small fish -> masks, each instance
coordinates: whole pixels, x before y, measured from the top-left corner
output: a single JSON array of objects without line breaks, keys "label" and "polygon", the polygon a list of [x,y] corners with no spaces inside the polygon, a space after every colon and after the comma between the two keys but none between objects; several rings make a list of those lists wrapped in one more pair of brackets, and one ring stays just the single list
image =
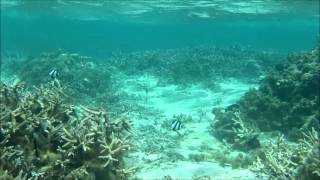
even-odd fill
[{"label": "small fish", "polygon": [[59,74],[57,70],[56,69],[52,69],[54,70],[51,70],[49,74],[52,79],[54,79],[58,78]]},{"label": "small fish", "polygon": [[175,119],[171,124],[171,128],[173,131],[177,131],[181,129],[182,125],[182,121],[181,123],[180,119]]}]

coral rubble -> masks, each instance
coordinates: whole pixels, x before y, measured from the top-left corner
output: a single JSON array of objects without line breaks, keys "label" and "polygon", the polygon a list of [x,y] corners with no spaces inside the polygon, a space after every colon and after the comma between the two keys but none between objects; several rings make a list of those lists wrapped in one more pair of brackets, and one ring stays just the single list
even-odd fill
[{"label": "coral rubble", "polygon": [[14,85],[8,85],[1,82],[0,87],[1,94],[0,105],[1,111],[0,120],[0,179],[24,179],[28,178],[35,179],[94,179],[98,178],[111,179],[115,179],[124,178],[125,176],[121,158],[124,151],[129,148],[128,140],[126,133],[129,127],[126,118],[122,117],[117,120],[113,121],[109,118],[106,112],[102,109],[97,110],[81,106],[74,106],[69,102],[69,98],[64,94],[62,86],[58,80],[54,80],[49,83],[37,87],[33,90],[26,90],[21,82]]}]

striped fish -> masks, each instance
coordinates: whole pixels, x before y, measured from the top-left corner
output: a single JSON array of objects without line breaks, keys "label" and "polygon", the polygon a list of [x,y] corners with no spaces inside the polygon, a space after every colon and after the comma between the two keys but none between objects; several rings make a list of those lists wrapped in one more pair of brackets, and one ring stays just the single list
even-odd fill
[{"label": "striped fish", "polygon": [[59,74],[57,70],[56,69],[52,69],[54,70],[51,70],[49,74],[52,79],[54,79],[58,78]]},{"label": "striped fish", "polygon": [[173,131],[177,131],[181,129],[182,125],[182,121],[181,123],[180,119],[175,119],[171,124],[171,128]]}]

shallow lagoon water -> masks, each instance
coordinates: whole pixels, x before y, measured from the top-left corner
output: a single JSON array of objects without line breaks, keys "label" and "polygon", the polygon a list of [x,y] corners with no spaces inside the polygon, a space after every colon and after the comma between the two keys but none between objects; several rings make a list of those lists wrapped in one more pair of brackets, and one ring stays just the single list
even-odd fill
[{"label": "shallow lagoon water", "polygon": [[[280,155],[296,153],[292,149],[302,147],[303,160],[310,157],[304,154],[310,154],[314,147],[302,143],[297,137],[309,139],[300,134],[310,135],[313,144],[319,143],[319,123],[313,123],[319,118],[317,112],[312,111],[318,97],[315,93],[318,89],[297,91],[292,96],[309,92],[300,102],[291,106],[285,112],[296,113],[297,119],[285,115],[287,122],[280,117],[275,117],[282,107],[291,102],[267,94],[273,91],[264,87],[278,89],[281,95],[283,84],[285,90],[294,89],[290,85],[291,80],[285,72],[292,72],[297,77],[304,70],[297,69],[302,63],[291,65],[276,65],[287,63],[286,56],[296,53],[309,52],[306,57],[314,60],[318,52],[316,48],[319,34],[319,1],[259,1],[226,0],[196,1],[146,1],[142,0],[130,1],[103,0],[89,1],[59,0],[53,1],[1,0],[1,81],[14,84],[20,80],[26,81],[28,90],[42,84],[59,82],[73,100],[75,112],[80,114],[89,111],[84,106],[98,111],[105,108],[111,124],[129,118],[130,129],[123,134],[115,131],[105,137],[112,139],[118,135],[119,144],[126,142],[128,136],[128,148],[121,149],[116,161],[100,168],[101,159],[109,157],[100,155],[106,150],[95,151],[87,157],[77,151],[73,152],[76,159],[68,169],[61,170],[61,178],[96,179],[143,179],[147,180],[160,179],[164,180],[177,179],[265,179],[298,177],[303,165],[290,164],[284,171],[270,170],[274,167],[280,167],[292,158]],[[0,178],[24,177],[53,178],[50,170],[44,172],[37,166],[31,166],[32,171],[25,167],[13,166],[9,163],[0,167]],[[0,137],[1,153],[5,154],[10,145],[35,149],[39,157],[22,153],[38,160],[49,152],[61,154],[61,147],[53,150],[35,146],[23,145],[14,140],[6,142]],[[304,86],[302,79],[295,87],[319,87],[311,80],[316,71],[306,66],[307,71],[312,71],[301,78],[310,83]],[[308,118],[304,124],[289,127],[290,122],[300,120],[299,110]],[[182,128],[177,131],[170,129],[170,124],[177,119],[182,121]],[[10,133],[5,117],[0,125],[0,132]],[[263,153],[266,162],[264,169],[256,164]],[[56,69],[61,75],[53,79],[48,73]],[[37,145],[37,140],[34,136],[41,132],[34,131],[31,136]],[[317,68],[320,60],[316,60],[312,67]],[[319,166],[313,164],[314,172],[318,172]],[[299,108],[299,103],[312,110]],[[263,119],[266,127],[258,127]],[[23,158],[15,158],[14,162],[21,162]],[[57,158],[51,162],[60,163],[61,159]],[[270,163],[274,157],[278,157],[275,163]],[[106,128],[113,127],[105,121]],[[62,148],[68,147],[67,143],[61,144]],[[230,140],[230,132],[236,134]],[[3,154],[1,162],[7,161]],[[219,120],[226,123],[219,126]],[[257,121],[249,121],[253,116]],[[7,111],[5,103],[3,112]],[[70,128],[67,122],[65,128]],[[285,129],[293,130],[288,133]],[[71,119],[76,117],[70,114]]]},{"label": "shallow lagoon water", "polygon": [[[228,46],[238,44],[262,50],[276,50],[284,53],[304,49],[310,49],[315,45],[319,26],[316,1],[292,3],[290,7],[285,7],[285,2],[278,4],[272,1],[268,2],[260,2],[244,3],[242,11],[241,1],[233,5],[220,1],[204,1],[202,6],[198,7],[188,3],[184,7],[182,2],[176,1],[169,3],[158,1],[142,1],[132,2],[120,1],[118,7],[116,2],[107,1],[99,6],[88,5],[81,1],[77,3],[49,3],[45,1],[41,3],[30,3],[9,7],[2,5],[1,15],[2,50],[19,53],[27,52],[35,54],[45,51],[52,51],[59,48],[70,51],[97,57],[105,57],[115,51],[122,51],[129,52],[147,49],[164,49],[190,47],[206,45]],[[130,13],[130,10],[141,10],[138,8],[149,10],[138,14]],[[258,9],[261,8],[262,13],[251,12],[251,9]],[[209,17],[203,17],[196,12],[207,13]],[[296,39],[297,43],[292,43],[291,39]]]}]

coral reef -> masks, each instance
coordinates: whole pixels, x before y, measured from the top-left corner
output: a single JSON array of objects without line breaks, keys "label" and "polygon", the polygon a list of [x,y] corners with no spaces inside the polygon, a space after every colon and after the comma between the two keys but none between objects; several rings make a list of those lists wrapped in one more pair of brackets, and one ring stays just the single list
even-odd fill
[{"label": "coral reef", "polygon": [[100,101],[95,104],[101,105],[98,103],[108,101],[108,99],[114,99],[114,90],[112,85],[114,84],[111,79],[111,74],[110,69],[106,66],[95,63],[93,59],[89,57],[80,55],[73,53],[65,53],[61,51],[54,53],[44,53],[37,57],[31,57],[23,61],[16,61],[13,66],[10,67],[11,71],[15,71],[21,80],[27,83],[28,87],[37,86],[42,83],[46,83],[52,79],[49,74],[53,69],[57,70],[59,81],[66,86],[66,93],[78,101],[84,104],[86,99],[91,105],[94,101]]},{"label": "coral reef", "polygon": [[236,103],[226,108],[224,113],[214,109],[216,119],[213,124],[217,138],[229,137],[230,133],[237,134],[235,126],[240,123],[235,123],[235,116],[241,117],[241,118],[247,129],[255,129],[258,131],[273,131],[277,130],[289,136],[291,139],[296,140],[302,137],[302,132],[309,130],[313,127],[318,131],[320,128],[319,122],[320,116],[318,109],[319,106],[320,74],[319,51],[316,49],[311,52],[300,55],[290,56],[287,64],[279,65],[263,80],[259,89],[252,89],[247,93]]},{"label": "coral reef", "polygon": [[319,124],[320,115],[318,110],[319,106],[320,83],[320,73],[319,50],[316,49],[311,52],[298,55],[293,55],[288,57],[288,63],[276,66],[273,72],[272,72],[263,80],[259,89],[248,92],[237,104],[239,104],[239,109],[244,116],[246,116],[246,121],[254,123],[259,129],[263,131],[278,130],[288,135],[293,139],[298,139],[297,135],[302,135],[297,132],[314,127],[318,130],[320,129]]},{"label": "coral reef", "polygon": [[1,82],[0,86],[1,96],[0,106],[1,110],[0,119],[0,179],[25,179],[29,178],[34,179],[94,179],[98,178],[111,179],[116,179],[125,178],[127,171],[123,169],[121,157],[125,150],[129,149],[127,134],[128,136],[129,125],[126,117],[122,116],[115,120],[111,120],[103,109],[93,109],[82,106],[75,106],[70,103],[70,98],[63,91],[63,87],[57,79],[45,84],[34,88],[34,90],[26,90],[23,83],[18,83],[10,86]]},{"label": "coral reef", "polygon": [[[252,89],[241,98],[238,102],[223,109],[215,108],[212,111],[215,116],[212,126],[212,132],[217,138],[233,148],[245,151],[249,151],[252,156],[257,158],[252,167],[253,170],[269,176],[273,179],[314,179],[319,178],[319,171],[320,167],[319,158],[319,134],[320,126],[319,122],[320,116],[319,109],[320,73],[319,46],[311,52],[292,55],[288,57],[288,63],[276,65],[274,69],[262,81],[259,89]],[[265,144],[261,143],[259,136],[268,132],[276,132],[280,133],[276,141]]]},{"label": "coral reef", "polygon": [[304,134],[305,138],[300,140],[300,144],[289,143],[285,141],[283,135],[278,136],[277,140],[274,142],[272,142],[263,148],[261,153],[257,158],[252,167],[252,170],[261,173],[267,174],[270,178],[275,179],[316,179],[320,177],[320,163],[319,144],[320,146],[319,136],[318,132],[313,129],[307,133],[309,134]]},{"label": "coral reef", "polygon": [[254,79],[262,75],[269,70],[271,66],[279,62],[279,55],[267,52],[258,52],[242,47],[219,48],[215,47],[200,47],[196,48],[191,48],[167,50],[159,50],[138,52],[129,54],[119,53],[110,58],[109,62],[123,71],[130,74],[145,73],[149,73],[158,77],[162,77],[163,81],[176,84],[185,85],[201,82],[209,87],[213,87],[217,84],[214,83],[217,79],[233,77],[240,78],[245,80]]}]

